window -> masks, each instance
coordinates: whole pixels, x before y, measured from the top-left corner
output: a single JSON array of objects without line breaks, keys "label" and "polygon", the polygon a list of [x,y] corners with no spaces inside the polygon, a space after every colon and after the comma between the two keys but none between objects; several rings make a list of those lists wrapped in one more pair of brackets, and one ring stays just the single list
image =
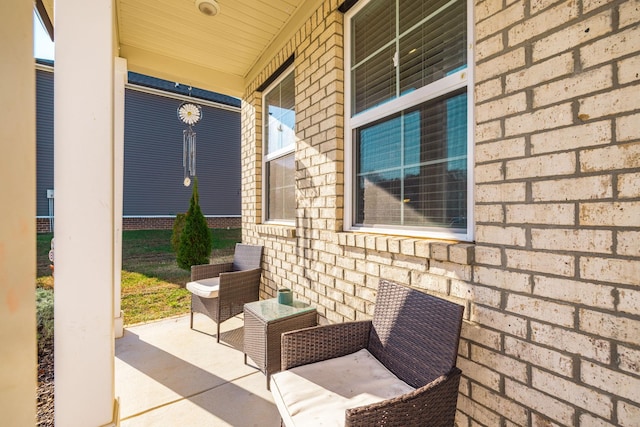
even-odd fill
[{"label": "window", "polygon": [[472,108],[469,69],[467,0],[439,0],[427,2],[420,0],[371,0],[358,5],[346,15],[346,131],[347,187],[346,223],[350,229],[404,235],[442,237],[472,240],[471,187],[468,172],[472,167],[472,140],[469,126]]},{"label": "window", "polygon": [[295,161],[294,157],[295,143],[295,128],[294,75],[293,70],[288,70],[266,89],[263,99],[264,134],[264,187],[266,196],[264,210],[265,214],[264,221],[271,222],[293,224],[295,216]]}]

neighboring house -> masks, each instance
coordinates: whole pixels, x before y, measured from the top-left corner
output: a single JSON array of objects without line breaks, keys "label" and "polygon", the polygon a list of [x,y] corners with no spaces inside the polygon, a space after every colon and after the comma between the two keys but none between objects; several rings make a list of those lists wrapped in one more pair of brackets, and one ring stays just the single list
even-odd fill
[{"label": "neighboring house", "polygon": [[457,363],[463,372],[457,414],[457,425],[523,425],[640,426],[640,74],[640,9],[636,0],[618,1],[350,1],[326,0],[272,57],[271,63],[246,87],[242,112],[243,242],[265,246],[262,298],[275,297],[277,288],[293,288],[296,298],[316,306],[322,323],[370,318],[379,278],[390,279],[465,305],[465,318]]},{"label": "neighboring house", "polygon": [[[183,186],[183,129],[187,128],[177,117],[177,108],[189,95],[188,87],[181,85],[177,88],[174,83],[130,72],[125,94],[125,129],[123,229],[171,228],[176,214],[188,211],[192,188]],[[191,93],[193,101],[203,107],[203,119],[193,127],[197,135],[197,174],[199,186],[200,205],[211,227],[240,227],[240,99],[194,88]],[[39,60],[36,70],[37,121],[37,227],[40,232],[51,231],[54,217],[55,201],[53,162],[53,63]]]}]

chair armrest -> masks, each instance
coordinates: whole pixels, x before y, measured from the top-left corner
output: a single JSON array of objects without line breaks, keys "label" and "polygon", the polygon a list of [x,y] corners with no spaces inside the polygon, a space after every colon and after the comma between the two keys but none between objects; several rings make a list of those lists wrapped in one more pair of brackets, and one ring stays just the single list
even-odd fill
[{"label": "chair armrest", "polygon": [[209,278],[218,277],[221,272],[227,272],[232,270],[232,263],[222,263],[220,264],[209,264],[195,265],[191,266],[191,281]]},{"label": "chair armrest", "polygon": [[350,427],[359,426],[365,427],[381,425],[381,421],[387,425],[449,427],[454,425],[461,371],[456,366],[447,374],[441,376],[430,383],[411,392],[391,399],[369,405],[347,409],[345,416],[345,425]]},{"label": "chair armrest", "polygon": [[281,369],[285,370],[298,366],[346,355],[367,347],[371,325],[371,320],[351,322],[318,326],[284,333],[281,339]]}]

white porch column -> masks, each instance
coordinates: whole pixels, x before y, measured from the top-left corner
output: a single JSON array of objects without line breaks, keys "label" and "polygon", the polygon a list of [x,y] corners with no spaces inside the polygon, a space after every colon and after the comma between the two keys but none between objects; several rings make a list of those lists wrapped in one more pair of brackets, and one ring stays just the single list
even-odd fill
[{"label": "white porch column", "polygon": [[121,280],[122,258],[122,243],[123,189],[124,167],[124,120],[125,98],[125,85],[128,81],[127,72],[127,61],[123,58],[115,58],[114,83],[114,276],[113,280],[114,292],[114,333],[116,338],[122,337],[124,332],[123,321],[123,314],[121,310]]},{"label": "white porch column", "polygon": [[20,0],[1,0],[0,6],[0,96],[5,107],[0,115],[0,335],[0,425],[13,427],[34,425],[36,410],[35,392],[37,376],[35,314],[35,199],[36,154],[35,133],[35,72],[33,56],[33,3]]},{"label": "white porch column", "polygon": [[54,144],[54,181],[56,192],[56,216],[54,231],[56,241],[55,300],[55,406],[56,426],[94,427],[113,424],[115,408],[114,391],[114,232],[115,228],[114,143],[114,97],[113,0],[55,0]]}]

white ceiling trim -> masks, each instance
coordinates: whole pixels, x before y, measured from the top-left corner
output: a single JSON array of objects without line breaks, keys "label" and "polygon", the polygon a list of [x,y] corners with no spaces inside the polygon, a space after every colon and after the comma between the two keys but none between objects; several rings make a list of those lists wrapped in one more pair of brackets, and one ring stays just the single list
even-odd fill
[{"label": "white ceiling trim", "polygon": [[245,87],[243,78],[239,76],[222,72],[188,62],[182,61],[155,53],[129,46],[121,45],[119,55],[127,60],[127,70],[183,84],[240,98],[243,94]]}]

